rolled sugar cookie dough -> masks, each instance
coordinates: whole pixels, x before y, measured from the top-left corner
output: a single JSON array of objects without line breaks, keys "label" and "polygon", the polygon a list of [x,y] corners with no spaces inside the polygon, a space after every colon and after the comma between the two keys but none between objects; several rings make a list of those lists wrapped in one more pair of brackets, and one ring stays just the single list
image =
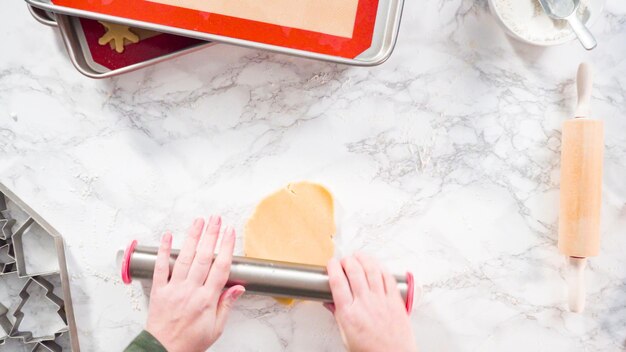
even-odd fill
[{"label": "rolled sugar cookie dough", "polygon": [[[248,257],[325,266],[334,253],[334,244],[332,239],[336,231],[334,219],[334,204],[332,195],[327,189],[318,184],[308,182],[292,183],[267,197],[260,202],[245,226],[244,239],[244,253]],[[292,300],[279,299],[279,302],[289,304]]]}]

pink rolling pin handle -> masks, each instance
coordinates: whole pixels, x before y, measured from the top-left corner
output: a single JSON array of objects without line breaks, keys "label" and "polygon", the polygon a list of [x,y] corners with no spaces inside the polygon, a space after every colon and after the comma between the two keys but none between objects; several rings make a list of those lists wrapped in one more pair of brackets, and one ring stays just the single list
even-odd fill
[{"label": "pink rolling pin handle", "polygon": [[132,278],[130,274],[130,261],[133,254],[137,245],[137,240],[133,240],[127,247],[124,253],[124,256],[121,267],[121,274],[123,283],[128,284],[132,283]]},{"label": "pink rolling pin handle", "polygon": [[411,272],[407,272],[406,275],[407,282],[406,307],[407,312],[409,315],[412,311],[414,300],[414,293],[415,287],[413,274]]}]

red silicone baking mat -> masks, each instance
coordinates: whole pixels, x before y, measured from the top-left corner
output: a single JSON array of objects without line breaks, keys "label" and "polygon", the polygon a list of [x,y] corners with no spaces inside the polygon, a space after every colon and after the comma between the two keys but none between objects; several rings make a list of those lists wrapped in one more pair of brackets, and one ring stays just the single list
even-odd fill
[{"label": "red silicone baking mat", "polygon": [[127,43],[124,47],[123,53],[119,53],[108,45],[103,45],[99,44],[99,40],[106,32],[104,25],[95,20],[80,18],[79,22],[82,29],[89,52],[93,61],[111,70],[117,69],[143,62],[208,42],[201,40],[162,33],[155,33],[148,38],[139,40],[137,43]]},{"label": "red silicone baking mat", "polygon": [[51,0],[54,4],[67,7],[151,23],[207,33],[211,34],[306,51],[348,58],[355,58],[371,46],[379,0],[357,0],[352,37],[327,34],[322,32],[284,26],[214,13],[199,11],[188,8],[144,0]]}]

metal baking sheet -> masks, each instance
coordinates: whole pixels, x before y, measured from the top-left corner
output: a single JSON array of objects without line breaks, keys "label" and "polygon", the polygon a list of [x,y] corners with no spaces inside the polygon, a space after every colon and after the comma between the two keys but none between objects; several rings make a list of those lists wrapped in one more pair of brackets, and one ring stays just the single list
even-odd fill
[{"label": "metal baking sheet", "polygon": [[36,20],[42,24],[53,27],[56,27],[56,21],[54,18],[54,14],[48,12],[38,8],[33,7],[29,5],[27,5],[28,9],[31,14],[35,19]]},{"label": "metal baking sheet", "polygon": [[399,29],[404,0],[379,0],[376,12],[376,20],[374,26],[372,40],[370,47],[354,58],[349,58],[324,54],[263,43],[231,37],[159,24],[102,14],[53,4],[50,0],[24,0],[29,4],[37,8],[43,9],[58,14],[62,14],[88,18],[127,25],[132,27],[143,28],[161,32],[207,40],[254,48],[321,60],[359,66],[372,66],[380,64],[387,60],[394,49]]},{"label": "metal baking sheet", "polygon": [[108,68],[94,60],[81,25],[81,18],[57,14],[55,16],[62,38],[72,62],[79,72],[86,76],[93,78],[104,78],[133,71],[163,61],[213,45],[213,43],[202,41],[180,50],[122,67],[116,68]]}]

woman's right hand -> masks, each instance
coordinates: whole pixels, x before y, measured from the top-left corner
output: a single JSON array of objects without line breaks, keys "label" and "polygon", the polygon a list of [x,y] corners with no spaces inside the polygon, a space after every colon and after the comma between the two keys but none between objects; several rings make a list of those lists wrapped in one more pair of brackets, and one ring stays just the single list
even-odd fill
[{"label": "woman's right hand", "polygon": [[351,352],[380,352],[385,351],[404,352],[413,352],[417,351],[416,343],[404,302],[397,287],[396,279],[380,266],[376,260],[363,254],[358,254],[354,256],[343,258],[340,263],[337,259],[331,259],[327,267],[334,304],[325,305],[333,312],[339,327],[346,348]]},{"label": "woman's right hand", "polygon": [[180,252],[170,277],[169,265],[172,239],[172,235],[168,233],[163,237],[158,255],[154,273],[146,330],[151,334],[170,352],[183,352],[206,351],[221,335],[230,311],[235,302],[245,291],[244,286],[236,285],[224,290],[229,276],[235,241],[235,231],[229,227],[224,231],[219,253],[213,262],[214,252],[218,239],[221,226],[221,217],[212,216],[206,226],[203,218],[196,219]]}]

